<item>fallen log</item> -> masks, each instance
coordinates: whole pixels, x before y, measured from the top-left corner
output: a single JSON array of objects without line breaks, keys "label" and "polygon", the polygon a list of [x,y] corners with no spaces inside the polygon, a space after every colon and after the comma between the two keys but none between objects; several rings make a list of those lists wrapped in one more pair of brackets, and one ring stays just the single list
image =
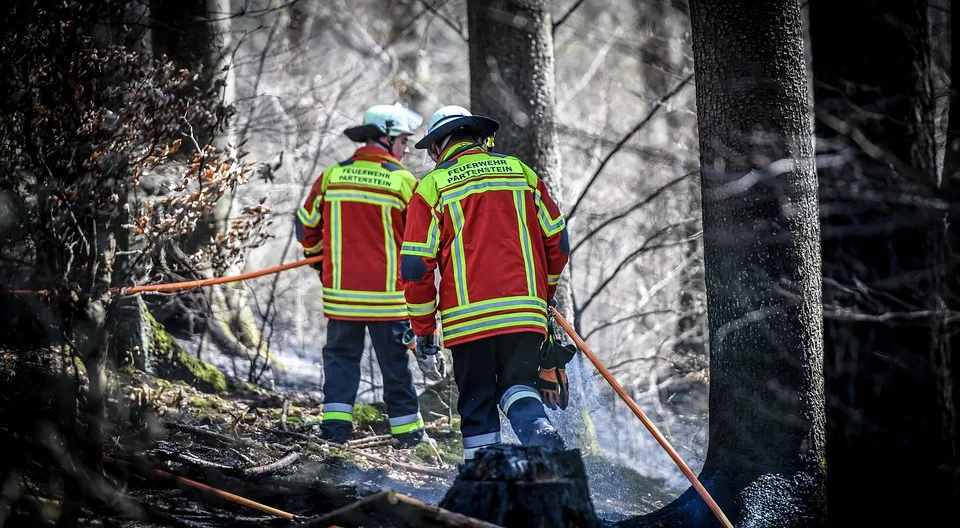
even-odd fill
[{"label": "fallen log", "polygon": [[363,498],[351,504],[324,515],[312,518],[301,524],[299,528],[311,528],[326,527],[336,523],[364,523],[370,521],[370,512],[378,513],[384,516],[408,518],[413,514],[421,519],[428,519],[444,526],[468,528],[503,528],[494,524],[428,504],[408,496],[397,493],[393,490],[384,490]]}]

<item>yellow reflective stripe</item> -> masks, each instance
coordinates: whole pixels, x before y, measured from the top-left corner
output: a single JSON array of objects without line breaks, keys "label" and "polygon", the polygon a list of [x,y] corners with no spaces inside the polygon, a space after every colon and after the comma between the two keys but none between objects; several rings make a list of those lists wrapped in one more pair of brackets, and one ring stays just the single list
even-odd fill
[{"label": "yellow reflective stripe", "polygon": [[560,274],[554,275],[548,274],[548,285],[557,285],[559,282],[561,276]]},{"label": "yellow reflective stripe", "polygon": [[407,308],[410,316],[414,317],[419,316],[426,316],[435,312],[437,307],[436,299],[429,302],[416,304],[414,303],[407,303]]},{"label": "yellow reflective stripe", "polygon": [[393,234],[393,223],[391,209],[387,206],[382,206],[382,217],[384,229],[385,239],[386,271],[386,279],[385,290],[389,292],[396,292],[397,276],[397,249]]},{"label": "yellow reflective stripe", "polygon": [[326,194],[326,200],[333,202],[351,202],[393,207],[399,209],[403,209],[406,205],[400,198],[377,193],[353,189],[329,189]]},{"label": "yellow reflective stripe", "polygon": [[311,207],[313,212],[308,211],[305,206],[300,208],[297,213],[298,218],[303,225],[307,227],[316,227],[321,219],[321,212],[318,208],[319,202],[321,201],[321,197],[317,196],[315,199]]},{"label": "yellow reflective stripe", "polygon": [[376,304],[405,304],[405,297],[402,291],[387,292],[373,291],[345,290],[335,290],[331,288],[325,288],[323,291],[323,298],[325,301],[342,302],[358,302]]},{"label": "yellow reflective stripe", "polygon": [[319,249],[322,249],[323,242],[322,238],[321,240],[317,242],[318,243],[310,247],[305,247],[304,250],[305,254],[310,255],[310,254],[318,252]]},{"label": "yellow reflective stripe", "polygon": [[324,411],[322,417],[322,421],[343,421],[352,422],[353,418],[351,413],[335,411]]},{"label": "yellow reflective stripe", "polygon": [[454,222],[455,235],[452,246],[452,256],[454,271],[455,286],[459,305],[464,305],[469,304],[469,298],[467,288],[465,261],[466,261],[463,246],[463,235],[462,231],[464,225],[462,209],[459,202],[455,202],[450,205],[450,209]]},{"label": "yellow reflective stripe", "polygon": [[345,304],[326,302],[324,304],[324,313],[328,314],[355,317],[408,317],[407,308],[405,304],[401,305],[365,305]]},{"label": "yellow reflective stripe", "polygon": [[440,231],[437,217],[435,211],[431,210],[432,219],[428,229],[427,242],[404,241],[401,247],[401,255],[407,254],[432,258],[436,257],[439,245]]},{"label": "yellow reflective stripe", "polygon": [[445,206],[452,202],[460,200],[474,194],[490,191],[507,191],[526,190],[530,188],[525,179],[521,178],[488,178],[476,182],[465,185],[447,194],[441,195],[441,206]]},{"label": "yellow reflective stripe", "polygon": [[561,215],[556,218],[551,218],[543,201],[542,200],[540,191],[537,189],[535,196],[536,205],[538,210],[538,219],[546,236],[552,236],[562,231],[565,226],[565,221]]},{"label": "yellow reflective stripe", "polygon": [[338,291],[341,286],[342,242],[341,219],[341,211],[339,202],[331,203],[331,239],[332,251],[331,260],[333,279],[333,288]]},{"label": "yellow reflective stripe", "polygon": [[398,426],[391,426],[390,431],[392,435],[397,435],[417,430],[423,428],[424,426],[422,419],[416,422],[404,425]]},{"label": "yellow reflective stripe", "polygon": [[452,323],[465,318],[486,313],[509,310],[518,310],[522,309],[533,310],[546,315],[547,303],[538,297],[515,296],[513,297],[497,298],[473,303],[441,311],[441,318],[444,324]]},{"label": "yellow reflective stripe", "polygon": [[536,281],[534,273],[534,262],[531,247],[531,242],[526,219],[525,195],[523,191],[514,191],[514,200],[517,213],[522,254],[523,254],[525,272],[529,296],[536,296]]},{"label": "yellow reflective stripe", "polygon": [[520,326],[538,326],[542,328],[546,328],[546,315],[531,313],[527,313],[518,313],[492,316],[447,326],[443,325],[443,338],[447,340],[485,331]]}]

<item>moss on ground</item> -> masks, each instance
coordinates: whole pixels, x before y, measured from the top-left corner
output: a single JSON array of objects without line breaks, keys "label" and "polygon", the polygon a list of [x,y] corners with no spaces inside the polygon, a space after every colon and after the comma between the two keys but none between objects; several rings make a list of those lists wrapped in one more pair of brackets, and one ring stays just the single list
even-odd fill
[{"label": "moss on ground", "polygon": [[353,418],[355,428],[362,428],[368,425],[373,426],[381,425],[385,418],[384,412],[378,408],[372,405],[363,403],[359,403],[354,406]]},{"label": "moss on ground", "polygon": [[144,315],[151,328],[151,341],[149,345],[149,356],[154,366],[153,371],[158,377],[184,381],[189,384],[207,392],[220,393],[227,389],[227,382],[225,377],[216,367],[189,354],[169,333],[161,323],[155,319],[149,311],[145,311]]}]

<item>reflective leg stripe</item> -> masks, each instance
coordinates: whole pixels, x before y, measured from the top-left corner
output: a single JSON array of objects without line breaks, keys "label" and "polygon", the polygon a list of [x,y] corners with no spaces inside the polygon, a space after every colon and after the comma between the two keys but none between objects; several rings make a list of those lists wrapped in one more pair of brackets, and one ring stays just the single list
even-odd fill
[{"label": "reflective leg stripe", "polygon": [[500,400],[500,406],[504,414],[508,414],[510,408],[514,403],[523,398],[533,398],[541,402],[543,402],[541,396],[537,390],[527,385],[514,385],[506,390]]},{"label": "reflective leg stripe", "polygon": [[500,433],[496,432],[483,434],[463,438],[464,458],[467,459],[472,459],[479,449],[500,443]]},{"label": "reflective leg stripe", "polygon": [[394,417],[389,418],[390,429],[391,435],[397,435],[417,430],[423,428],[424,424],[420,412],[417,413],[393,418]]},{"label": "reflective leg stripe", "polygon": [[353,405],[341,403],[326,403],[323,408],[323,421],[333,421],[337,420],[342,421],[352,422],[353,420],[352,414],[353,410]]}]

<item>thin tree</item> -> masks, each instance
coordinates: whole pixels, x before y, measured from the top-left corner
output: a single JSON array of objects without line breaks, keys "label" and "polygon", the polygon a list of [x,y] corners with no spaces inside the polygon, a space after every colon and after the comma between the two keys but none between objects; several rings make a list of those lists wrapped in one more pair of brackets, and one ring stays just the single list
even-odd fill
[{"label": "thin tree", "polygon": [[[825,523],[824,431],[819,237],[813,128],[805,71],[800,1],[692,0],[691,5],[700,149],[704,255],[710,345],[709,448],[700,478],[737,526],[819,526]],[[711,526],[716,524],[704,502],[690,490],[662,510],[626,524],[637,526]]]}]

